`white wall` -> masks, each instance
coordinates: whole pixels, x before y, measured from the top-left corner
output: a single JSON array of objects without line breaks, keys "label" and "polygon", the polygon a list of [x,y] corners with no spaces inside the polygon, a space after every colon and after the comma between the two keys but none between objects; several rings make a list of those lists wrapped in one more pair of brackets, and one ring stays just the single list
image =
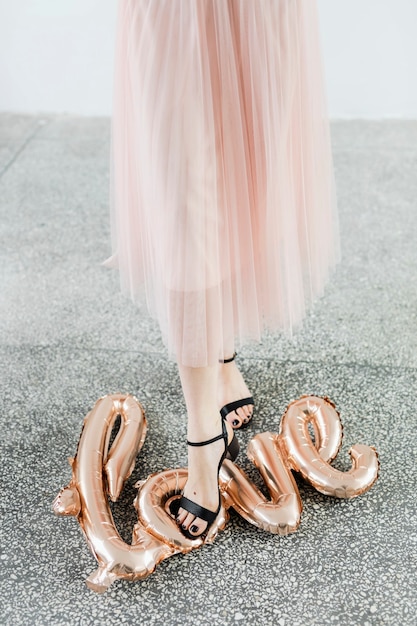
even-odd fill
[{"label": "white wall", "polygon": [[111,110],[113,57],[116,7],[116,0],[0,0],[0,111],[47,112],[66,112],[90,115],[109,115]]},{"label": "white wall", "polygon": [[330,117],[363,117],[367,118],[408,117],[417,118],[417,0],[318,0],[329,109]]},{"label": "white wall", "polygon": [[[109,115],[111,111],[115,17],[117,0],[0,0],[0,111],[37,112],[66,112],[87,115]],[[330,117],[335,118],[358,117],[372,118],[393,117],[417,117],[417,0],[318,0]]]}]

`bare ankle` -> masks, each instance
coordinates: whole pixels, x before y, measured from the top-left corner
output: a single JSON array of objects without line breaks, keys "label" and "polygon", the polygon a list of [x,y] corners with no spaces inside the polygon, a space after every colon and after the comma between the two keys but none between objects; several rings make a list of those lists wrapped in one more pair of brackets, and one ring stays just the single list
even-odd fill
[{"label": "bare ankle", "polygon": [[217,404],[217,403],[213,405],[210,411],[202,411],[197,414],[188,414],[187,439],[190,441],[203,441],[215,436],[221,432],[221,420]]}]

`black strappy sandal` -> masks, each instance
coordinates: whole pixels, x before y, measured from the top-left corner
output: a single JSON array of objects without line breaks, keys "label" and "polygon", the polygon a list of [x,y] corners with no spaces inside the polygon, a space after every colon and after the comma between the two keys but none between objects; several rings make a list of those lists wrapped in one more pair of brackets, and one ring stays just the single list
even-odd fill
[{"label": "black strappy sandal", "polygon": [[[207,526],[202,533],[196,535],[189,532],[189,530],[180,527],[182,533],[189,539],[197,539],[205,535],[219,514],[221,506],[221,496],[219,490],[219,503],[216,511],[212,511],[196,503],[184,496],[179,499],[173,501],[170,507],[170,512],[177,519],[179,508],[183,508],[190,513],[206,522]],[[237,458],[239,450],[239,444],[235,434],[232,440],[228,445],[228,434],[226,426],[222,419],[222,434],[219,435],[209,440],[201,442],[191,442],[187,440],[187,445],[198,447],[208,445],[217,441],[223,439],[225,444],[225,450],[221,457],[218,467],[217,474],[219,474],[221,466],[225,458],[233,461]]]},{"label": "black strappy sandal", "polygon": [[[221,418],[226,419],[227,415],[237,409],[247,405],[254,405],[254,398],[252,396],[234,401],[223,406],[220,410]],[[246,423],[244,422],[239,426],[234,426],[232,422],[231,425],[235,430],[247,428],[251,422],[253,415],[253,410],[251,415]],[[233,355],[230,359],[219,360],[220,363],[229,363],[235,360],[237,354],[235,351]]]}]

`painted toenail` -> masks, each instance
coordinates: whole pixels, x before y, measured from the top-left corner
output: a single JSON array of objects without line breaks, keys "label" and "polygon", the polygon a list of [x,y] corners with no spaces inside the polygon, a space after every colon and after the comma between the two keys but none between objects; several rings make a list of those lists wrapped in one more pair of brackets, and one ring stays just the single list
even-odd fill
[{"label": "painted toenail", "polygon": [[239,425],[239,421],[237,420],[233,420],[232,424],[233,426],[237,426]]},{"label": "painted toenail", "polygon": [[182,529],[185,530],[186,530],[186,525],[184,524],[182,524]]},{"label": "painted toenail", "polygon": [[190,529],[192,533],[196,533],[198,531],[198,527],[196,525],[192,525]]}]

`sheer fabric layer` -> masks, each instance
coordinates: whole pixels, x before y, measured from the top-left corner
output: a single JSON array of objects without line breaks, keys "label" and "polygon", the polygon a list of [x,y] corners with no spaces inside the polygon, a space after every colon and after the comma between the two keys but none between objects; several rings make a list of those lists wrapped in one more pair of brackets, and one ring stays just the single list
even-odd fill
[{"label": "sheer fabric layer", "polygon": [[330,269],[339,256],[336,205],[328,122],[324,92],[315,0],[119,0],[112,129],[111,192],[113,258],[119,269],[122,289],[135,300],[145,296],[150,312],[158,321],[171,357],[186,365],[196,367],[212,364],[247,341],[260,338],[264,329],[291,331],[303,318],[307,305],[321,293]]}]

